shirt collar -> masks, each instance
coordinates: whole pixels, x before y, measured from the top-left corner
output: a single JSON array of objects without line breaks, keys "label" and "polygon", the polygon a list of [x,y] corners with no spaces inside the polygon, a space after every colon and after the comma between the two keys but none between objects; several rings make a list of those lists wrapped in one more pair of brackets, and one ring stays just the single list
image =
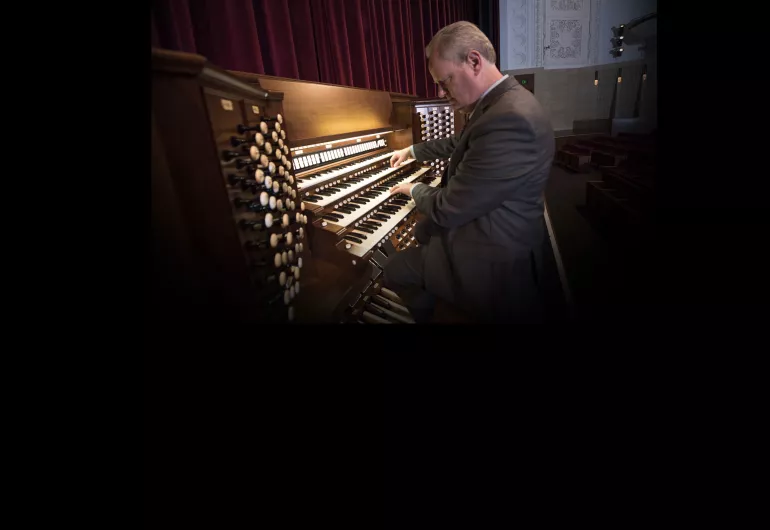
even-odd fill
[{"label": "shirt collar", "polygon": [[479,98],[476,103],[473,110],[469,116],[468,122],[475,112],[476,108],[478,108],[480,103],[485,96],[497,86],[502,82],[510,76],[506,74],[490,86]]}]

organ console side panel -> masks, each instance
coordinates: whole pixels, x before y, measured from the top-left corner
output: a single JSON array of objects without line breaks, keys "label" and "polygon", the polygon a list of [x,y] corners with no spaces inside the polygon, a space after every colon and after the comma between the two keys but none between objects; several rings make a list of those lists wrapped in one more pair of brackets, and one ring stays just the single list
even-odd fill
[{"label": "organ console side panel", "polygon": [[392,144],[395,150],[399,150],[408,147],[414,143],[413,138],[413,128],[412,103],[419,99],[415,97],[409,98],[405,98],[399,95],[391,94],[391,98],[393,103],[393,116],[392,121],[395,123],[407,124],[407,127],[395,132]]},{"label": "organ console side panel", "polygon": [[152,253],[153,270],[151,285],[152,298],[149,308],[154,320],[171,315],[179,319],[186,319],[196,316],[196,312],[207,305],[202,301],[205,297],[198,279],[197,272],[192,265],[196,263],[195,251],[191,234],[184,220],[181,201],[176,191],[158,128],[153,115],[151,127],[151,155],[152,159],[151,200],[151,217],[153,230]]},{"label": "organ console side panel", "polygon": [[155,283],[161,304],[189,317],[233,320],[288,322],[294,319],[303,253],[302,245],[304,215],[298,205],[286,132],[290,128],[283,120],[282,94],[263,90],[236,79],[198,55],[154,49],[152,53],[152,199]]}]

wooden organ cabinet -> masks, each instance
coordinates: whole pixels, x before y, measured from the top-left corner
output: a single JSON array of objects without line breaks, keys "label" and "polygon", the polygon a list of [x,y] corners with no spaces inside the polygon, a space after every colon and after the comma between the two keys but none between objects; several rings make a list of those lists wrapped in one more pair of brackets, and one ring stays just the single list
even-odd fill
[{"label": "wooden organ cabinet", "polygon": [[397,295],[382,287],[383,268],[391,254],[417,244],[412,234],[417,219],[414,202],[407,195],[390,196],[389,189],[400,182],[421,182],[438,187],[446,160],[419,163],[414,160],[392,169],[388,162],[395,151],[421,141],[449,135],[460,122],[444,100],[420,100],[408,95],[221,70],[197,55],[153,49],[152,190],[156,310],[161,317],[170,313],[184,317],[296,323],[413,323],[412,318]]}]

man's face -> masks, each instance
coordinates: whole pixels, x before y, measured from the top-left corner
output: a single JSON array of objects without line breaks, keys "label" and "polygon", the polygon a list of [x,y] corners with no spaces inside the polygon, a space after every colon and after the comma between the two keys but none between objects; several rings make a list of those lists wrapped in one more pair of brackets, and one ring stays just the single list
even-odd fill
[{"label": "man's face", "polygon": [[429,70],[434,80],[439,86],[438,96],[442,97],[446,96],[451,106],[456,110],[472,104],[476,101],[474,82],[476,78],[468,61],[459,64],[441,57],[435,49],[429,59]]}]

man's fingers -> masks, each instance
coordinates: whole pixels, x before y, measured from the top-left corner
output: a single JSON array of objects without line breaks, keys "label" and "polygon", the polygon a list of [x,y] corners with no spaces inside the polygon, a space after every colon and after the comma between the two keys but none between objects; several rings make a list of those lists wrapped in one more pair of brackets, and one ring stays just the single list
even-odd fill
[{"label": "man's fingers", "polygon": [[408,158],[408,154],[398,152],[391,156],[390,163],[390,167],[394,167],[399,166],[405,163]]}]

